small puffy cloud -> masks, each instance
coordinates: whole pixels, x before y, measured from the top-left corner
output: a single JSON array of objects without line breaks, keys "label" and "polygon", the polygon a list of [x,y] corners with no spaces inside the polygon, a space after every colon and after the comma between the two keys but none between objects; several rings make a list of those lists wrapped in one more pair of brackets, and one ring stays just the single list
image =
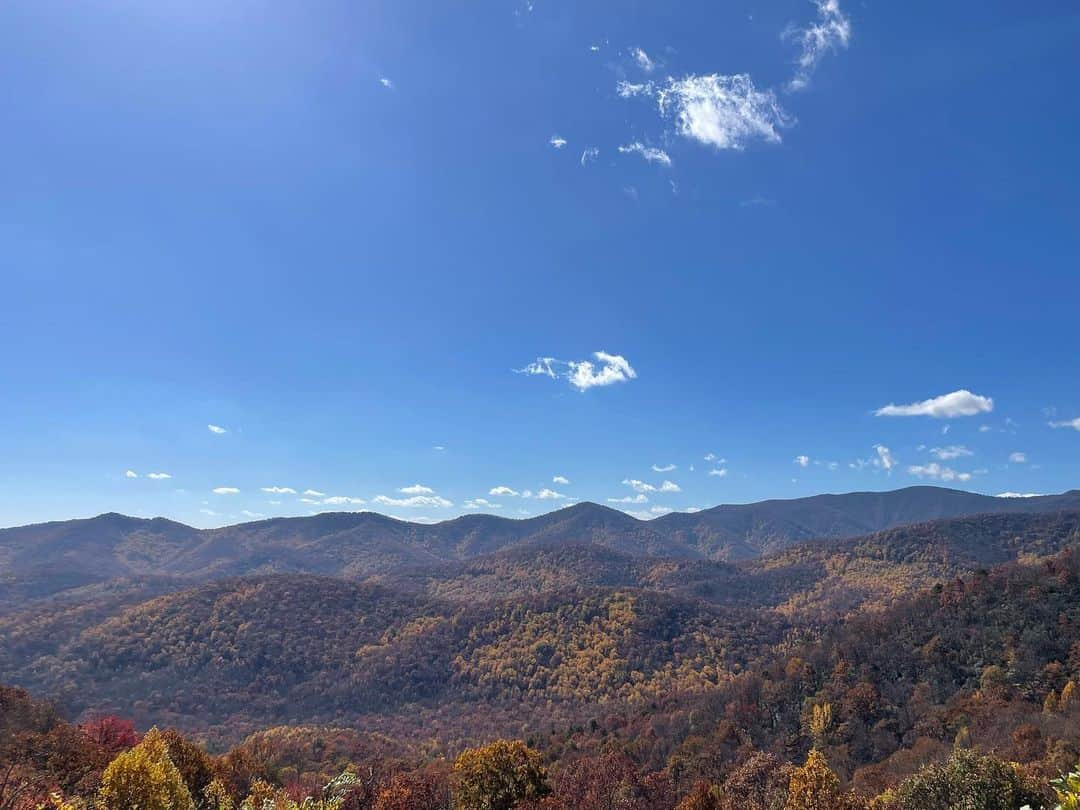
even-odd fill
[{"label": "small puffy cloud", "polygon": [[327,505],[362,505],[366,503],[364,499],[356,497],[344,496],[330,496],[322,499],[320,503]]},{"label": "small puffy cloud", "polygon": [[223,486],[212,489],[213,493],[219,495],[232,495],[237,494],[241,491],[238,488],[234,487]]},{"label": "small puffy cloud", "polygon": [[660,473],[664,473],[673,471],[677,468],[675,464],[666,464],[662,465],[654,464],[650,468],[655,472]]},{"label": "small puffy cloud", "polygon": [[501,504],[491,502],[483,498],[476,498],[464,501],[464,507],[467,509],[496,509],[503,508]]},{"label": "small puffy cloud", "polygon": [[290,487],[274,486],[267,487],[262,487],[261,491],[271,494],[282,494],[295,495],[297,494],[296,490]]},{"label": "small puffy cloud", "polygon": [[560,475],[555,475],[552,480],[553,483],[557,485],[569,485],[570,483],[569,479],[564,476]]},{"label": "small puffy cloud", "polygon": [[873,465],[888,472],[890,472],[896,465],[898,461],[893,457],[889,448],[880,444],[874,445],[877,457],[871,461]]},{"label": "small puffy cloud", "polygon": [[655,85],[651,82],[641,83],[634,83],[626,81],[619,81],[616,86],[616,92],[622,98],[631,98],[637,96],[653,96],[656,91]]},{"label": "small puffy cloud", "polygon": [[634,47],[630,52],[636,63],[640,69],[647,73],[653,72],[657,66],[656,62],[640,47]]},{"label": "small puffy cloud", "polygon": [[633,496],[626,496],[619,498],[608,498],[607,501],[612,503],[629,504],[643,504],[648,502],[648,497],[643,494],[638,494]]},{"label": "small puffy cloud", "polygon": [[1061,421],[1052,421],[1048,423],[1051,428],[1071,428],[1080,432],[1080,417],[1074,418],[1076,419]]},{"label": "small puffy cloud", "polygon": [[536,493],[536,498],[543,500],[555,500],[566,499],[567,496],[551,489],[543,488]]},{"label": "small puffy cloud", "polygon": [[782,109],[772,90],[758,90],[748,74],[727,75],[710,74],[705,75],[689,75],[680,79],[669,79],[666,85],[656,90],[655,94],[661,116],[674,118],[676,130],[683,137],[720,150],[742,150],[750,141],[761,140],[771,144],[781,142],[780,130],[791,125],[792,121]]},{"label": "small puffy cloud", "polygon": [[647,146],[640,142],[632,142],[632,143],[618,147],[619,152],[625,154],[638,154],[644,159],[649,162],[655,162],[667,167],[672,166],[672,161],[669,155],[662,149]]},{"label": "small puffy cloud", "polygon": [[631,487],[635,491],[639,493],[647,493],[656,491],[656,487],[638,479],[625,479],[621,482],[627,486]]},{"label": "small puffy cloud", "polygon": [[130,469],[125,471],[125,477],[129,479],[135,479],[139,477],[138,473]]},{"label": "small puffy cloud", "polygon": [[303,493],[303,495],[316,498],[323,497],[327,494],[326,493],[312,489],[306,489]]},{"label": "small puffy cloud", "polygon": [[962,472],[958,472],[946,466],[941,465],[936,462],[932,462],[925,465],[913,465],[908,467],[908,472],[912,475],[922,478],[931,478],[943,481],[969,481],[972,476],[970,473]]},{"label": "small puffy cloud", "polygon": [[393,89],[394,85],[392,80],[384,76],[379,78],[379,83],[384,87],[388,89]]},{"label": "small puffy cloud", "polygon": [[818,12],[818,20],[805,28],[789,30],[784,36],[795,40],[801,45],[801,51],[796,61],[796,71],[788,86],[789,90],[795,91],[803,89],[809,84],[810,78],[825,54],[847,46],[851,37],[851,27],[849,19],[841,11],[838,0],[815,0]]},{"label": "small puffy cloud", "polygon": [[707,474],[708,476],[717,477],[726,477],[728,474],[728,468],[718,467],[709,470]]},{"label": "small puffy cloud", "polygon": [[398,489],[398,492],[409,495],[429,495],[434,494],[434,490],[431,488],[418,483],[412,485],[406,486]]},{"label": "small puffy cloud", "polygon": [[704,458],[705,461],[713,462],[718,465],[726,464],[726,459],[717,456],[717,454],[710,452],[705,455]]},{"label": "small puffy cloud", "polygon": [[1026,453],[1018,451],[1010,453],[1008,458],[1009,462],[1017,464],[1023,464],[1027,463],[1027,458]]},{"label": "small puffy cloud", "polygon": [[518,495],[519,493],[510,487],[503,485],[492,487],[489,491],[490,496],[502,497],[504,496],[513,497]]},{"label": "small puffy cloud", "polygon": [[890,404],[875,410],[875,416],[929,416],[935,418],[952,418],[993,411],[993,399],[975,394],[965,389],[961,389],[953,392],[919,402],[903,405]]},{"label": "small puffy cloud", "polygon": [[803,455],[799,455],[794,458],[794,463],[801,467],[805,468],[809,465],[811,460],[809,456]]},{"label": "small puffy cloud", "polygon": [[984,424],[979,427],[978,430],[981,433],[986,433],[992,430],[991,426]]},{"label": "small puffy cloud", "polygon": [[394,498],[383,495],[374,497],[373,502],[381,505],[395,507],[433,507],[444,508],[453,506],[452,502],[440,496],[434,495],[417,495],[406,498]]},{"label": "small puffy cloud", "polygon": [[171,474],[163,472],[152,472],[147,475],[148,478],[154,480],[166,480],[172,478]]},{"label": "small puffy cloud", "polygon": [[593,353],[593,360],[565,361],[550,357],[540,357],[520,369],[515,369],[516,373],[534,376],[543,376],[553,379],[564,379],[579,391],[583,392],[590,389],[628,381],[637,378],[637,373],[626,359],[620,355],[614,355],[601,350]]},{"label": "small puffy cloud", "polygon": [[558,150],[563,148],[568,144],[567,140],[556,134],[552,135],[548,142],[552,147]]},{"label": "small puffy cloud", "polygon": [[995,497],[1002,498],[1024,498],[1043,497],[1043,493],[1023,493],[1008,491],[997,494]]},{"label": "small puffy cloud", "polygon": [[952,445],[948,446],[931,448],[929,452],[939,460],[951,460],[974,455],[973,451],[962,445]]},{"label": "small puffy cloud", "polygon": [[214,434],[219,435],[224,434],[228,432],[226,428],[213,424],[208,424],[207,427],[210,432]]},{"label": "small puffy cloud", "polygon": [[589,147],[584,149],[580,158],[580,163],[583,167],[597,160],[601,151],[596,147]]},{"label": "small puffy cloud", "polygon": [[669,480],[664,480],[659,488],[659,492],[670,493],[674,493],[681,492],[681,487],[677,484]]}]

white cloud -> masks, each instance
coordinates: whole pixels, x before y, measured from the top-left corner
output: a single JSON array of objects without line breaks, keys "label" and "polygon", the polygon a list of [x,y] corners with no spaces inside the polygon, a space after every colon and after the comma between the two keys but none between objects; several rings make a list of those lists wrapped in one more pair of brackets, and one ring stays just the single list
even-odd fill
[{"label": "white cloud", "polygon": [[581,166],[585,166],[598,159],[600,152],[599,148],[595,147],[588,147],[581,153],[580,162]]},{"label": "white cloud", "polygon": [[170,474],[164,472],[155,472],[147,474],[147,478],[155,480],[165,480],[173,478]]},{"label": "white cloud", "polygon": [[629,381],[637,377],[637,373],[623,356],[610,354],[603,351],[598,351],[593,354],[594,361],[564,361],[549,357],[540,357],[522,368],[513,370],[517,373],[535,376],[545,376],[551,379],[565,379],[575,388],[583,392],[591,388]]},{"label": "white cloud", "polygon": [[1022,498],[1043,497],[1043,493],[1023,493],[1008,491],[997,494],[995,497],[1002,498]]},{"label": "white cloud", "polygon": [[931,448],[929,452],[939,460],[951,460],[962,457],[966,457],[974,455],[973,451],[962,445],[951,445],[944,447],[937,447]]},{"label": "white cloud", "polygon": [[801,47],[801,52],[796,61],[796,72],[787,87],[791,90],[801,90],[808,85],[811,76],[826,53],[846,47],[851,39],[851,26],[849,20],[840,9],[838,0],[815,0],[818,11],[818,21],[803,29],[792,30],[786,33],[787,37],[797,40]]},{"label": "white cloud", "polygon": [[717,463],[715,464],[722,464],[726,463],[726,458],[720,458],[714,453],[710,452],[704,456],[704,460]]},{"label": "white cloud", "polygon": [[474,498],[476,499],[465,500],[464,507],[468,509],[497,509],[502,508],[501,504],[491,502],[483,498]]},{"label": "white cloud", "polygon": [[556,149],[560,149],[564,148],[568,144],[567,140],[556,134],[551,136],[549,140],[549,144]]},{"label": "white cloud", "polygon": [[715,468],[710,470],[707,474],[708,476],[719,477],[726,477],[728,474],[728,468]]},{"label": "white cloud", "polygon": [[489,495],[498,497],[505,496],[511,496],[509,497],[517,496],[519,493],[508,486],[500,485],[489,490]]},{"label": "white cloud", "polygon": [[648,497],[643,494],[638,494],[633,496],[625,496],[621,498],[608,498],[607,501],[612,503],[633,504],[642,504],[648,502]]},{"label": "white cloud", "polygon": [[1027,463],[1027,458],[1026,453],[1017,451],[1010,453],[1009,457],[1009,462],[1019,464],[1023,464]]},{"label": "white cloud", "polygon": [[941,465],[936,462],[932,462],[925,465],[913,465],[908,467],[908,472],[911,474],[921,478],[925,477],[945,481],[969,481],[972,476],[970,473],[962,472],[958,472],[946,466]]},{"label": "white cloud", "polygon": [[373,502],[384,506],[401,507],[440,507],[444,508],[453,506],[452,502],[440,496],[418,495],[402,499],[394,498],[383,495],[374,497]]},{"label": "white cloud", "polygon": [[531,490],[525,489],[520,492],[520,497],[525,498],[532,498],[533,494]]},{"label": "white cloud", "polygon": [[129,479],[135,479],[139,477],[138,473],[130,469],[125,471],[125,477]]},{"label": "white cloud", "polygon": [[303,495],[316,498],[323,497],[327,494],[313,489],[306,489],[303,493]]},{"label": "white cloud", "polygon": [[228,432],[226,428],[213,424],[208,424],[207,427],[210,432],[219,435],[224,434]]},{"label": "white cloud", "polygon": [[889,472],[896,466],[897,462],[890,452],[889,448],[878,443],[874,448],[877,454],[877,458],[872,461],[873,465]]},{"label": "white cloud", "polygon": [[537,492],[536,497],[542,500],[555,500],[566,499],[567,496],[556,491],[546,488],[542,488]]},{"label": "white cloud", "polygon": [[429,495],[434,494],[434,490],[431,488],[418,483],[412,485],[406,486],[398,489],[398,492],[408,495]]},{"label": "white cloud", "polygon": [[553,483],[559,485],[569,485],[570,481],[565,476],[559,475],[555,475],[552,480]]},{"label": "white cloud", "polygon": [[794,458],[794,463],[801,467],[805,468],[809,465],[811,460],[809,456],[803,455],[799,455]]},{"label": "white cloud", "polygon": [[245,509],[241,513],[245,516],[251,518],[264,518],[265,514],[257,512],[250,511]]},{"label": "white cloud", "polygon": [[364,499],[356,497],[344,496],[330,496],[322,499],[321,503],[327,505],[361,505],[367,503]]},{"label": "white cloud", "polygon": [[993,429],[988,425],[983,424],[985,425],[981,425],[978,429],[980,433],[986,433],[991,431]]},{"label": "white cloud", "polygon": [[634,142],[629,144],[617,147],[619,152],[625,154],[638,154],[648,162],[657,162],[669,168],[672,164],[670,156],[663,150],[658,148],[645,146],[642,142]]},{"label": "white cloud", "polygon": [[267,487],[262,487],[261,491],[271,494],[286,494],[293,495],[297,494],[295,489],[290,487],[274,486]]},{"label": "white cloud", "polygon": [[384,76],[379,78],[379,81],[381,85],[388,89],[393,89],[394,85],[392,80]]},{"label": "white cloud", "polygon": [[435,451],[440,452],[444,452],[446,449],[446,447],[441,445],[436,445],[431,448]]},{"label": "white cloud", "polygon": [[1080,431],[1080,417],[1075,418],[1075,419],[1063,421],[1052,421],[1048,423],[1051,428],[1071,428]]},{"label": "white cloud", "polygon": [[213,510],[206,508],[202,508],[198,511],[202,514],[210,516],[217,516],[218,513]]},{"label": "white cloud", "polygon": [[876,416],[929,416],[935,418],[952,418],[962,416],[969,416],[993,410],[993,398],[977,395],[965,389],[961,389],[950,393],[919,402],[903,405],[890,404],[874,411]]},{"label": "white cloud", "polygon": [[672,508],[663,506],[652,506],[649,510],[650,513],[655,516],[659,516],[670,513],[674,511]]},{"label": "white cloud", "polygon": [[629,98],[637,96],[652,96],[656,93],[655,86],[652,82],[640,83],[634,83],[626,81],[619,81],[616,86],[616,92],[622,98]]},{"label": "white cloud", "polygon": [[656,491],[656,487],[652,485],[637,479],[624,479],[622,482],[623,484],[631,487],[635,491],[639,493],[647,493]]},{"label": "white cloud", "polygon": [[230,495],[237,494],[241,491],[237,488],[233,487],[222,486],[224,487],[217,487],[212,490],[214,494],[221,495]]},{"label": "white cloud", "polygon": [[743,149],[751,140],[762,140],[769,143],[780,143],[779,130],[794,123],[781,108],[772,90],[757,90],[748,74],[725,75],[688,75],[681,79],[669,79],[666,85],[655,93],[661,116],[674,116],[677,132],[682,136],[717,149]]},{"label": "white cloud", "polygon": [[640,47],[636,47],[631,49],[630,53],[640,69],[648,73],[653,72],[657,66],[655,61],[649,57],[647,53]]},{"label": "white cloud", "polygon": [[681,487],[674,482],[665,479],[659,487],[659,492],[672,493],[681,492]]},{"label": "white cloud", "polygon": [[668,464],[662,465],[654,464],[650,467],[654,472],[663,473],[672,471],[676,469],[676,464]]}]

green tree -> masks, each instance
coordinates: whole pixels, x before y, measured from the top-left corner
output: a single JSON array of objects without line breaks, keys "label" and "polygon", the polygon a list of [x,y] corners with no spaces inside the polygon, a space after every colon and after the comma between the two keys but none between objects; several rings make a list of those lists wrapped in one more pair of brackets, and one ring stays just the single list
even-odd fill
[{"label": "green tree", "polygon": [[927,766],[905,781],[895,790],[890,807],[896,810],[924,810],[929,807],[938,810],[1015,810],[1025,804],[1037,809],[1044,806],[1043,797],[1038,788],[1027,781],[1014,766],[990,756],[982,756],[971,750],[957,749],[946,762]]},{"label": "green tree", "polygon": [[108,810],[196,810],[191,796],[179,771],[169,757],[167,745],[163,735],[155,728],[150,731],[138,745],[118,755],[104,771],[99,792],[99,804]]},{"label": "green tree", "polygon": [[550,792],[541,755],[521,742],[500,740],[483,747],[465,750],[455,761],[453,802],[456,810],[510,810],[518,801],[537,799]]}]

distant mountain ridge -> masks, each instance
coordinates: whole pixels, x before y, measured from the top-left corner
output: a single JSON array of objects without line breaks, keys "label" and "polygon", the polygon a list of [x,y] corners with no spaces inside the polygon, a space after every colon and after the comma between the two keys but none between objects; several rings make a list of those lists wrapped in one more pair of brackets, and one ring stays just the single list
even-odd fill
[{"label": "distant mountain ridge", "polygon": [[673,513],[648,522],[588,501],[534,518],[518,520],[491,515],[468,515],[434,524],[411,523],[371,512],[327,513],[306,517],[274,518],[203,531],[164,518],[144,519],[109,513],[93,518],[32,525],[0,530],[0,606],[123,577],[171,577],[201,581],[244,575],[293,572],[358,578],[450,561],[462,561],[532,542],[594,544],[635,556],[724,561],[749,560],[807,540],[854,537],[910,523],[984,513],[1030,514],[1080,509],[1080,490],[1029,498],[1002,498],[937,487],[921,486],[885,492],[863,492],[715,507],[696,513]]}]

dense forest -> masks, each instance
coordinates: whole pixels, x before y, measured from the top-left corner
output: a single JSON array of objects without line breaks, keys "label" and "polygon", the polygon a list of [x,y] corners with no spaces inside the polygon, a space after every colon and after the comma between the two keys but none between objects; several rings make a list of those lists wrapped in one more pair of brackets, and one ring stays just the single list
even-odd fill
[{"label": "dense forest", "polygon": [[96,802],[103,807],[275,807],[482,808],[969,808],[1071,807],[1063,777],[1080,763],[1080,512],[1033,515],[979,515],[893,528],[866,537],[806,543],[740,563],[635,555],[597,544],[541,540],[468,560],[415,565],[361,578],[282,573],[220,579],[193,586],[152,578],[129,578],[35,601],[0,617],[0,679],[14,685],[0,692],[0,810]]}]

